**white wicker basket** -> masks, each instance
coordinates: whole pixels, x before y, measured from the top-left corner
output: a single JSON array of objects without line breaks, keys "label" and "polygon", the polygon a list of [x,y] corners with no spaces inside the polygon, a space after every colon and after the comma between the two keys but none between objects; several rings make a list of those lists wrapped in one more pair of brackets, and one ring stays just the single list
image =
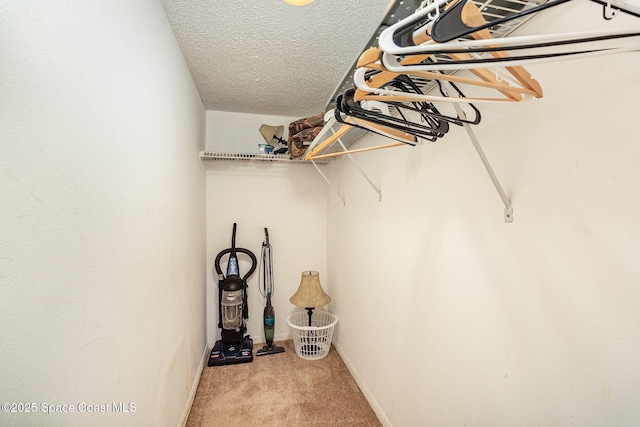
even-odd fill
[{"label": "white wicker basket", "polygon": [[309,326],[309,318],[307,312],[302,311],[294,313],[288,317],[287,321],[290,327],[292,333],[294,346],[296,353],[300,358],[308,360],[317,360],[326,357],[330,350],[333,330],[338,321],[337,317],[331,313],[323,311],[313,311],[311,326]]}]

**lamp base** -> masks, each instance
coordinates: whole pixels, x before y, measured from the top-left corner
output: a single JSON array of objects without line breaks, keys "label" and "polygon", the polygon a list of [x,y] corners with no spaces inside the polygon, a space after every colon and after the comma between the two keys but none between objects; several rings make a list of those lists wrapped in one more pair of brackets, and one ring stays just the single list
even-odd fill
[{"label": "lamp base", "polygon": [[305,307],[305,310],[307,310],[308,316],[308,326],[311,327],[312,325],[312,320],[313,310],[316,308],[314,307]]},{"label": "lamp base", "polygon": [[300,350],[302,354],[307,355],[314,355],[319,353],[320,348],[318,345],[314,344],[305,344],[301,346]]}]

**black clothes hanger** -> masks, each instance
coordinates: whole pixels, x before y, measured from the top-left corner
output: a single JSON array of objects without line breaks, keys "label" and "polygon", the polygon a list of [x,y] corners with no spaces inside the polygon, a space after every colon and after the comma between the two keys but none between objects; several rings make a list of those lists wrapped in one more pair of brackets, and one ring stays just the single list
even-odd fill
[{"label": "black clothes hanger", "polygon": [[[567,45],[574,45],[582,43],[587,43],[636,37],[640,37],[640,31],[630,31],[628,32],[577,38],[573,39],[559,40],[538,43],[520,44],[512,46],[508,44],[496,46],[495,43],[501,43],[502,39],[496,39],[493,46],[470,47],[456,48],[438,48],[437,44],[429,45],[429,49],[415,54],[440,54],[447,55],[451,53],[473,53],[496,52],[508,52],[514,50],[520,50],[562,46]],[[554,52],[558,55],[570,55],[575,53],[579,53],[603,51],[615,48],[604,48],[600,49],[585,50],[578,52]],[[529,55],[527,57],[535,57],[539,56],[543,57],[545,55]],[[511,56],[513,60],[519,57]]]},{"label": "black clothes hanger", "polygon": [[[606,48],[604,49],[598,49],[578,51],[549,53],[545,54],[529,55],[502,57],[495,57],[460,60],[454,60],[443,63],[436,63],[429,69],[434,70],[441,70],[454,69],[462,65],[485,64],[508,64],[504,66],[510,66],[520,62],[524,63],[529,62],[534,62],[547,59],[567,57],[610,52],[617,52],[621,50],[614,48]],[[411,65],[407,66],[407,70],[416,69],[420,69],[420,65]]]},{"label": "black clothes hanger", "polygon": [[[473,118],[469,119],[458,116],[453,117],[442,114],[431,102],[384,102],[389,108],[394,110],[400,117],[395,117],[373,110],[362,108],[358,102],[354,100],[355,89],[351,89],[340,95],[336,108],[336,120],[346,124],[340,113],[404,132],[432,142],[442,137],[448,132],[450,123],[461,126],[465,123],[470,124],[479,124],[481,117],[480,111],[471,103],[467,103],[473,112]],[[420,87],[407,75],[400,75],[389,82],[388,86],[398,89],[403,92],[422,94]],[[406,113],[409,111],[417,112],[420,117],[421,123],[407,119]],[[445,97],[451,96],[444,92],[441,81],[437,81],[441,94]],[[456,85],[452,84],[459,97],[464,98],[464,95]]]},{"label": "black clothes hanger", "polygon": [[482,25],[470,27],[465,24],[462,19],[462,9],[469,0],[458,0],[453,6],[440,13],[433,23],[430,30],[430,35],[435,42],[440,43],[444,43],[470,34],[483,29],[529,15],[566,2],[571,0],[553,0],[548,3],[515,13],[505,17],[493,20]]},{"label": "black clothes hanger", "polygon": [[[442,129],[435,129],[429,124],[416,123],[408,120],[401,110],[396,110],[401,117],[396,117],[372,110],[369,110],[361,107],[358,102],[353,100],[354,89],[350,89],[339,95],[336,101],[335,117],[338,122],[354,125],[344,119],[340,113],[354,118],[406,133],[415,137],[430,141],[434,141],[443,136]],[[385,135],[376,131],[377,130],[362,126],[355,126],[380,134]]]},{"label": "black clothes hanger", "polygon": [[[442,114],[432,102],[415,100],[411,101],[397,101],[392,97],[387,97],[390,99],[385,100],[386,95],[374,95],[377,101],[396,107],[399,111],[406,110],[411,110],[420,113],[423,121],[439,120],[458,125],[465,123],[472,124],[478,124],[480,121],[480,112],[474,105],[469,102],[463,103],[469,105],[473,112],[474,119],[465,119],[458,116],[453,117]],[[397,75],[381,86],[386,89],[392,88],[398,89],[390,92],[400,94],[402,93],[423,95],[420,85],[414,81],[412,76],[405,74],[400,74],[394,73]],[[375,78],[376,74],[382,73],[382,70],[376,70],[370,69],[364,73],[366,79]],[[444,101],[451,96],[444,92],[441,81],[436,78],[435,81],[438,85]],[[457,93],[459,98],[465,98],[465,94],[453,83],[453,88]],[[422,64],[432,62],[430,57],[420,63]],[[368,100],[368,95],[362,95],[362,91],[360,91],[360,96]],[[435,129],[440,125],[434,124],[431,126]],[[440,129],[441,132],[446,133],[448,129]],[[442,73],[431,73],[444,76],[446,75]]]},{"label": "black clothes hanger", "polygon": [[[562,4],[571,0],[553,0],[549,3],[511,14],[505,17],[486,22],[476,5],[477,12],[469,12],[467,6],[475,5],[469,0],[458,0],[449,8],[433,16],[427,12],[441,11],[447,0],[435,0],[431,6],[419,11],[401,22],[386,29],[379,37],[379,44],[386,53],[396,55],[411,54],[429,54],[439,52],[454,53],[456,48],[479,48],[472,51],[465,49],[469,52],[493,52],[526,49],[532,49],[595,42],[637,36],[639,30],[631,29],[620,31],[588,32],[569,34],[559,34],[537,37],[506,37],[492,47],[493,40],[491,36],[483,36],[484,43],[473,43],[467,40],[459,41],[460,46],[452,46],[454,38],[471,35],[477,39],[476,34],[487,32],[489,27],[552,7]],[[551,58],[559,58],[563,56],[592,54],[613,53],[633,50],[625,47],[610,47],[609,51],[592,46],[586,46],[579,52],[566,52],[560,53],[556,50],[556,56],[545,53],[519,58],[525,59],[530,63],[538,60],[547,61]],[[418,45],[407,35],[423,32],[437,43],[426,45]],[[611,0],[605,4],[605,9],[615,12],[620,10],[633,16],[640,16],[634,9],[626,10],[620,5],[611,6]],[[605,0],[591,0],[602,5]],[[439,48],[438,43],[444,43],[446,45]]]},{"label": "black clothes hanger", "polygon": [[359,102],[354,100],[355,89],[350,89],[343,94],[343,101],[342,105],[343,109],[348,115],[374,122],[432,141],[443,136],[450,129],[447,123],[433,116],[438,113],[437,109],[432,104],[426,103],[414,103],[416,109],[420,114],[422,122],[418,123],[408,119],[402,108],[402,104],[393,105],[385,103],[390,109],[395,111],[400,117],[396,117],[373,110],[366,109],[361,107]]},{"label": "black clothes hanger", "polygon": [[[354,116],[348,113],[349,109],[344,103],[344,93],[338,95],[336,99],[336,107],[334,110],[334,117],[338,122],[351,127],[355,127],[361,129],[400,141],[408,145],[414,146],[418,144],[419,142],[416,136],[412,134],[407,134],[411,137],[410,141],[408,138],[397,138],[393,136],[393,132],[385,132],[386,128],[387,128],[393,131],[398,131],[397,127],[393,126],[388,126],[385,122],[384,124],[359,117]],[[365,125],[366,122],[370,125]],[[404,132],[401,129],[400,132]]]},{"label": "black clothes hanger", "polygon": [[[407,104],[398,102],[388,105],[393,105],[400,113],[404,107],[420,113],[421,120],[427,123],[435,130],[444,134],[449,131],[447,121],[449,118],[442,115],[438,110],[433,103],[427,102],[411,102]],[[388,83],[387,85],[398,89],[405,92],[416,93],[422,94],[422,92],[417,84],[407,75],[399,75]]]},{"label": "black clothes hanger", "polygon": [[[418,136],[430,139],[436,137],[430,129],[424,130],[411,129],[397,122],[390,116],[373,111],[360,108],[350,102],[346,102],[345,97],[346,92],[338,96],[335,114],[336,121],[376,133],[380,135],[386,136],[384,130],[387,129],[403,133],[410,136],[410,142],[405,138],[400,138],[401,141],[412,145],[418,145]],[[349,120],[350,118],[356,120]]]},{"label": "black clothes hanger", "polygon": [[[501,45],[501,39],[496,39],[493,46],[470,47],[450,48],[439,48],[437,44],[431,44],[425,51],[417,52],[413,54],[441,54],[446,55],[450,54],[463,53],[505,52],[521,50],[531,50],[540,48],[564,46],[565,45],[575,45],[583,43],[589,43],[619,39],[636,37],[640,37],[640,30],[631,30],[626,32],[603,35],[579,37],[573,39],[557,40],[544,42],[514,45],[506,44]],[[616,48],[601,48],[588,50],[564,52],[555,52],[554,56],[570,55],[580,53],[604,51]],[[524,58],[549,57],[549,54],[534,54],[521,57]],[[514,56],[510,56],[511,59],[517,59],[520,57]]]},{"label": "black clothes hanger", "polygon": [[[391,102],[387,104],[401,106],[402,108],[411,109],[421,113],[423,117],[427,116],[431,118],[436,118],[460,126],[464,123],[473,124],[479,124],[481,119],[480,111],[471,103],[466,104],[474,111],[474,119],[464,119],[458,116],[454,117],[448,116],[441,114],[433,104],[424,102],[412,102],[411,106],[404,103],[395,102]],[[411,87],[413,93],[423,94],[423,92],[415,82],[407,75],[402,75],[395,78],[392,83],[401,88],[398,83],[406,84]],[[451,97],[445,91],[440,80],[436,80],[441,95],[445,97]],[[466,97],[459,88],[452,82],[449,82],[461,99]],[[430,59],[425,62],[431,62]],[[423,107],[428,106],[428,108]]]}]

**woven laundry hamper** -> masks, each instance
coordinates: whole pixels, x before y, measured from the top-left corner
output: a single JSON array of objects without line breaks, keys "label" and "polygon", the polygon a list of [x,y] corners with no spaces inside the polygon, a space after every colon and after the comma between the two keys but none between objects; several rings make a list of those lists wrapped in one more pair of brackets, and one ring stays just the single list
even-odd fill
[{"label": "woven laundry hamper", "polygon": [[294,313],[288,317],[287,321],[290,327],[292,333],[295,351],[300,358],[308,360],[318,360],[327,356],[330,350],[333,331],[338,319],[334,314],[323,311],[313,311],[311,326],[309,326],[309,317],[307,312],[302,311]]}]

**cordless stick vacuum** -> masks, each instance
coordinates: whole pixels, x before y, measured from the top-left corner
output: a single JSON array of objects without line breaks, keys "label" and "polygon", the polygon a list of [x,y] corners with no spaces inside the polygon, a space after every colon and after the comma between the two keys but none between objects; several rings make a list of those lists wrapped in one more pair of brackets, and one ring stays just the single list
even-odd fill
[{"label": "cordless stick vacuum", "polygon": [[[257,262],[255,255],[249,250],[235,247],[236,223],[234,223],[232,234],[232,247],[222,251],[216,256],[214,265],[218,278],[219,321],[218,326],[221,330],[221,339],[217,341],[211,351],[208,366],[213,366],[249,362],[253,361],[253,342],[249,335],[245,335],[246,329],[245,321],[248,317],[247,292],[247,279],[252,275],[256,268]],[[241,277],[239,270],[238,253],[247,255],[252,263],[248,273]],[[229,255],[227,263],[226,277],[224,276],[220,265],[221,260],[224,255]]]},{"label": "cordless stick vacuum", "polygon": [[260,293],[266,300],[265,307],[263,312],[264,330],[266,345],[261,349],[256,352],[257,356],[280,353],[285,351],[284,347],[278,346],[273,344],[275,324],[275,312],[271,302],[271,298],[274,293],[274,288],[273,269],[271,251],[271,246],[269,242],[269,237],[267,228],[265,228],[265,241],[262,246],[260,270]]}]

